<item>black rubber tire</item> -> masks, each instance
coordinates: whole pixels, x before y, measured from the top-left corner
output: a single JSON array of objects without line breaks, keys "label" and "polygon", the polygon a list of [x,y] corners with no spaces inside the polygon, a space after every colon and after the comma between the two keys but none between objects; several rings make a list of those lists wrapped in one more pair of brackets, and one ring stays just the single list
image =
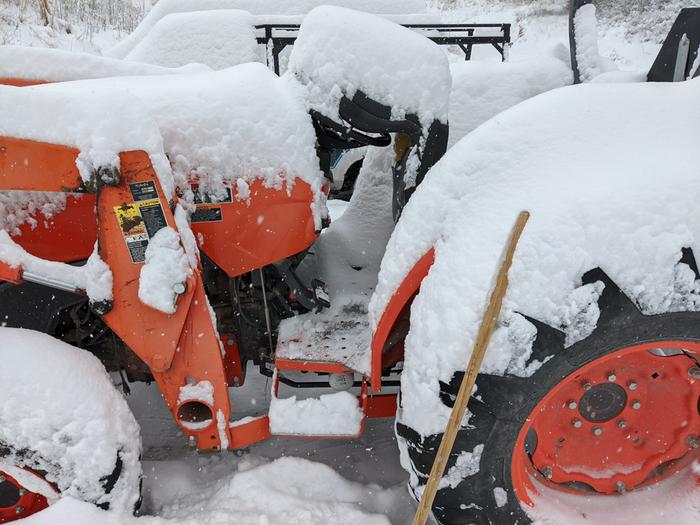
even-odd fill
[{"label": "black rubber tire", "polygon": [[[622,348],[638,343],[672,339],[700,342],[700,312],[684,312],[645,316],[638,309],[604,272],[596,268],[583,277],[584,283],[603,281],[605,288],[598,302],[601,312],[597,327],[590,336],[564,349],[564,333],[528,317],[538,330],[531,359],[551,358],[529,378],[480,374],[477,380],[479,399],[471,398],[468,409],[472,412],[468,427],[460,429],[447,469],[454,465],[456,459],[462,451],[472,452],[477,445],[484,444],[478,473],[465,479],[454,488],[438,490],[433,508],[434,515],[442,525],[492,524],[499,525],[533,523],[520,506],[513,491],[511,476],[512,453],[518,435],[527,417],[544,396],[565,377],[594,360]],[[397,423],[397,435],[406,445],[410,462],[420,486],[425,484],[442,437],[439,433],[424,438],[407,426]],[[441,383],[441,400],[448,406],[452,406],[463,375],[458,372],[449,384]],[[494,487],[505,489],[507,496],[507,503],[499,508],[494,495]]]}]

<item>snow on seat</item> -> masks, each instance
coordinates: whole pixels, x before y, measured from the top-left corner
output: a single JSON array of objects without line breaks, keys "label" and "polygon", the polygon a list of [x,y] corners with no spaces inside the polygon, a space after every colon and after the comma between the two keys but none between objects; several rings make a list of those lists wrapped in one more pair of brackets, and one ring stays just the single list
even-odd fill
[{"label": "snow on seat", "polygon": [[580,286],[582,273],[600,266],[646,314],[700,309],[700,286],[688,264],[679,263],[682,248],[690,247],[700,254],[700,225],[695,198],[700,192],[700,179],[697,175],[696,143],[700,133],[700,79],[674,84],[589,84],[560,88],[532,98],[492,118],[456,144],[429,173],[408,204],[388,244],[369,309],[373,328],[405,275],[422,255],[435,246],[435,262],[411,308],[411,328],[406,340],[400,420],[425,436],[443,431],[451,410],[439,399],[439,381],[449,382],[456,370],[463,370],[473,344],[503,249],[518,212],[529,209],[531,217],[516,251],[503,310],[482,369],[488,373],[527,376],[535,370],[526,366],[536,329],[521,313],[563,330],[569,345],[591,334],[599,315],[597,300],[603,288],[601,281]]},{"label": "snow on seat", "polygon": [[374,101],[390,108],[392,120],[402,119],[408,114],[416,115],[426,130],[435,119],[446,122],[451,81],[447,59],[440,47],[414,32],[380,17],[344,8],[323,6],[311,11],[304,19],[289,63],[288,74],[294,77],[305,87],[310,107],[328,117],[337,120],[339,101],[344,96],[351,98],[359,91]]},{"label": "snow on seat", "polygon": [[245,201],[250,197],[248,183],[261,178],[267,187],[281,188],[286,181],[288,190],[297,178],[309,184],[316,197],[311,207],[318,228],[325,213],[325,196],[322,191],[324,178],[319,168],[315,148],[315,132],[298,91],[298,86],[276,76],[262,64],[250,63],[215,72],[192,75],[176,75],[166,81],[161,77],[128,77],[105,80],[94,80],[45,85],[29,88],[39,99],[43,94],[72,96],[113,91],[123,92],[135,100],[143,112],[143,118],[154,122],[162,139],[163,147],[170,160],[177,183],[185,189],[188,179],[197,178],[202,192],[221,195],[225,185],[231,185],[235,197]]},{"label": "snow on seat", "polygon": [[167,67],[178,67],[193,63],[204,64],[216,70],[222,69],[244,63],[264,60],[263,48],[258,46],[254,29],[255,21],[250,13],[240,10],[212,10],[170,14],[159,20],[145,36],[124,58],[128,61],[135,61]]},{"label": "snow on seat", "polygon": [[14,46],[0,46],[0,79],[16,79],[40,82],[56,82],[85,79],[123,76],[146,75],[160,75],[208,70],[203,66],[191,66],[187,68],[173,69],[147,64],[143,64],[104,57],[92,54],[55,49]]}]

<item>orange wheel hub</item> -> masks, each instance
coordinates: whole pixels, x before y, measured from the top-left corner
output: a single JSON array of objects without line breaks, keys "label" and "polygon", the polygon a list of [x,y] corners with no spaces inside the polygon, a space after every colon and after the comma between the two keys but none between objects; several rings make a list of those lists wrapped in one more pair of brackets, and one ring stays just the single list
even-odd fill
[{"label": "orange wheel hub", "polygon": [[[4,471],[0,470],[0,523],[8,523],[34,514],[48,507],[48,501],[43,495],[33,492],[24,487],[19,481]],[[28,469],[24,469],[30,477],[38,475]]]},{"label": "orange wheel hub", "polygon": [[532,477],[549,486],[568,492],[611,494],[623,493],[672,475],[698,455],[700,435],[700,368],[688,349],[700,350],[700,345],[679,341],[638,345],[622,349],[595,360],[564,379],[551,390],[533,410],[520,432],[513,455],[512,476],[515,492],[521,502],[532,505],[527,491],[533,492]]}]

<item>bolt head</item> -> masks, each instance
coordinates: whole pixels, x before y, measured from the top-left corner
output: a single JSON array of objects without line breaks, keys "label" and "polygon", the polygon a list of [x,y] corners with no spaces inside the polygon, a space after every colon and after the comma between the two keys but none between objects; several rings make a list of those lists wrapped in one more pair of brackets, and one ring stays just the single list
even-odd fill
[{"label": "bolt head", "polygon": [[7,479],[3,476],[0,476],[0,483],[4,483],[6,480]]},{"label": "bolt head", "polygon": [[577,408],[577,402],[573,400],[572,400],[568,402],[568,407],[569,409],[573,409]]},{"label": "bolt head", "polygon": [[697,449],[700,445],[700,439],[695,435],[691,435],[686,438],[686,441],[691,448],[693,449]]},{"label": "bolt head", "polygon": [[18,492],[19,496],[23,496],[27,494],[28,491],[26,489],[22,488],[21,490],[20,488]]},{"label": "bolt head", "polygon": [[696,379],[700,379],[700,367],[694,366],[690,368],[689,367],[688,373],[690,377]]},{"label": "bolt head", "polygon": [[24,508],[21,506],[19,506],[15,508],[15,513],[19,515],[20,514],[24,512]]},{"label": "bolt head", "polygon": [[632,404],[632,408],[635,410],[637,410],[641,408],[641,403],[638,401],[634,401]]},{"label": "bolt head", "polygon": [[627,426],[627,422],[623,419],[621,419],[617,421],[617,427],[620,428],[624,428]]},{"label": "bolt head", "polygon": [[629,381],[628,388],[631,390],[636,390],[638,385],[637,384],[636,382],[631,381],[630,383]]},{"label": "bolt head", "polygon": [[602,435],[603,431],[604,430],[600,427],[594,427],[593,431],[594,435],[598,436]]},{"label": "bolt head", "polygon": [[592,387],[593,386],[589,383],[587,382],[582,385],[582,386],[584,390],[590,390]]},{"label": "bolt head", "polygon": [[582,427],[582,423],[580,420],[576,419],[572,422],[574,428],[580,428]]},{"label": "bolt head", "polygon": [[626,492],[627,490],[625,485],[624,482],[620,481],[617,481],[615,487],[617,492],[621,494],[627,493]]},{"label": "bolt head", "polygon": [[173,286],[173,290],[176,294],[180,295],[184,293],[186,289],[185,284],[183,283],[177,283]]},{"label": "bolt head", "polygon": [[541,470],[542,474],[548,479],[551,479],[553,475],[553,471],[551,466],[544,466]]},{"label": "bolt head", "polygon": [[615,382],[617,378],[615,374],[614,373],[610,373],[607,378],[609,382]]}]

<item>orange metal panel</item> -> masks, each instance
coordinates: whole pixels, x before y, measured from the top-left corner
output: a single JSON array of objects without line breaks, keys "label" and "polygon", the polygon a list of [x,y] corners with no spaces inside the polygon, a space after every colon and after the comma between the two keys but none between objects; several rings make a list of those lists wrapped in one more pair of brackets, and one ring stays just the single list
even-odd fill
[{"label": "orange metal panel", "polygon": [[15,284],[20,284],[22,281],[22,269],[19,267],[12,267],[6,263],[0,261],[0,282],[7,282]]},{"label": "orange metal panel", "polygon": [[76,163],[79,153],[77,149],[65,146],[9,137],[0,137],[0,190],[53,191],[58,192],[79,190],[83,185]]},{"label": "orange metal panel", "polygon": [[269,416],[263,416],[249,421],[245,423],[230,427],[231,438],[230,445],[231,449],[237,449],[247,447],[253,444],[270,438],[271,436],[269,425]]},{"label": "orange metal panel", "polygon": [[13,240],[23,247],[29,253],[43,259],[68,263],[86,260],[92,253],[97,234],[95,207],[95,196],[87,194],[68,196],[65,209],[48,219],[39,213],[36,215],[37,225],[33,228],[26,223],[19,228],[20,233],[13,236]]},{"label": "orange metal panel", "polygon": [[397,318],[406,304],[418,290],[423,280],[427,275],[434,261],[434,249],[431,248],[427,253],[418,260],[392,297],[384,311],[373,335],[371,347],[372,354],[371,377],[371,387],[374,392],[379,392],[381,388],[382,352],[385,343]]},{"label": "orange metal panel", "polygon": [[315,241],[317,234],[311,210],[313,192],[308,184],[297,179],[290,193],[285,184],[279,189],[265,187],[261,179],[250,183],[250,201],[233,198],[232,202],[203,205],[197,207],[212,210],[211,217],[215,218],[220,213],[220,219],[209,222],[193,222],[192,229],[197,237],[203,239],[200,249],[232,278],[300,252],[309,247]]},{"label": "orange metal panel", "polygon": [[0,85],[5,85],[19,87],[23,87],[27,86],[38,85],[48,83],[48,81],[42,80],[25,79],[21,78],[7,77],[5,78],[0,78]]},{"label": "orange metal panel", "polygon": [[396,415],[397,405],[397,394],[386,394],[384,395],[377,395],[367,396],[366,402],[365,413],[368,418],[378,418],[393,417]]}]

